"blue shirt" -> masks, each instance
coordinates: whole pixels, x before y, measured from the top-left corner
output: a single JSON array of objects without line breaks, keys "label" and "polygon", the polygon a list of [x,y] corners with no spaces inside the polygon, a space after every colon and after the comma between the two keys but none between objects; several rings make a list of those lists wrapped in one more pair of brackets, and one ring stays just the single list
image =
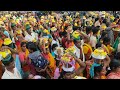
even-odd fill
[{"label": "blue shirt", "polygon": [[51,53],[54,58],[55,58],[55,53],[52,51]]}]

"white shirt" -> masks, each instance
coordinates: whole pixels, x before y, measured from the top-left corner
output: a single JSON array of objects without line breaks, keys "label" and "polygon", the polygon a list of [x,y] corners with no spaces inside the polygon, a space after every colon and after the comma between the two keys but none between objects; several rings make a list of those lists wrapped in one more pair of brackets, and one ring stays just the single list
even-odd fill
[{"label": "white shirt", "polygon": [[31,33],[31,35],[27,34],[25,37],[25,40],[29,42],[32,42],[34,40],[38,40],[38,38],[36,34],[35,33]]},{"label": "white shirt", "polygon": [[[81,49],[77,48],[74,44],[74,46],[76,50],[75,55],[78,57],[76,58],[80,58],[80,53],[81,55],[80,50]],[[83,54],[82,52],[83,60],[82,59],[83,63],[85,61],[84,52]],[[83,49],[81,44],[81,47],[83,53]]]},{"label": "white shirt", "polygon": [[3,73],[2,79],[22,79],[21,75],[17,69],[18,68],[14,68],[14,73],[12,73],[6,69],[5,70],[4,75]]},{"label": "white shirt", "polygon": [[95,28],[97,26],[101,26],[99,20],[95,22]]},{"label": "white shirt", "polygon": [[13,30],[11,30],[11,33],[10,31],[12,38],[13,39],[11,39],[13,43],[15,43],[14,34]]},{"label": "white shirt", "polygon": [[16,16],[13,16],[14,21],[16,18]]},{"label": "white shirt", "polygon": [[51,45],[52,47],[53,44],[57,44],[59,48],[60,46],[60,44],[58,39],[54,40],[53,38]]},{"label": "white shirt", "polygon": [[97,38],[96,37],[92,35],[90,38],[90,42],[91,46],[95,48],[97,43]]},{"label": "white shirt", "polygon": [[78,59],[79,57],[80,59],[80,49],[78,48],[74,45],[75,49],[76,49],[76,53],[75,53]]},{"label": "white shirt", "polygon": [[15,42],[15,40],[13,36],[12,41],[14,44]]}]

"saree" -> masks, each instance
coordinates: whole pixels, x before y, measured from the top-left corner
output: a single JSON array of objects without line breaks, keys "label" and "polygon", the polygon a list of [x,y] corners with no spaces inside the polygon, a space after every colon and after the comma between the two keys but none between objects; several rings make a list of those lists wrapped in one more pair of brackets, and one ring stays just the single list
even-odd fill
[{"label": "saree", "polygon": [[21,48],[20,41],[16,41],[17,51],[20,52],[21,50]]},{"label": "saree", "polygon": [[29,72],[30,70],[28,58],[29,52],[26,48],[26,51],[25,52],[21,52],[20,51],[19,56],[21,63],[25,63],[24,62],[26,59],[26,64],[22,66],[23,71],[25,72]]},{"label": "saree", "polygon": [[51,76],[54,76],[54,74],[56,67],[56,63],[54,57],[50,54],[52,53],[44,54],[42,52],[43,57],[48,60],[50,64],[49,63],[49,67],[51,70],[50,69],[51,74],[50,72]]},{"label": "saree", "polygon": [[94,62],[93,60],[87,60],[86,63],[86,70],[85,68],[86,72],[86,77],[89,78],[90,78],[90,69],[91,67]]},{"label": "saree", "polygon": [[[76,69],[80,68],[80,66],[76,61],[75,66],[75,70],[78,70]],[[79,76],[83,76],[83,72],[82,74],[81,72]]]},{"label": "saree", "polygon": [[90,53],[90,55],[93,51],[92,48],[89,44],[85,43],[84,42],[83,49],[84,54],[86,54]]}]

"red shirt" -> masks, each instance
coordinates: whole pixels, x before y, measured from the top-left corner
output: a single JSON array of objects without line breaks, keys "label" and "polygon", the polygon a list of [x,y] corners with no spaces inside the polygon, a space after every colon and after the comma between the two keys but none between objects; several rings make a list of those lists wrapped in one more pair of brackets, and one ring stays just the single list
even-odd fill
[{"label": "red shirt", "polygon": [[112,73],[108,74],[107,79],[120,79],[120,72],[114,73],[115,72],[110,72]]}]

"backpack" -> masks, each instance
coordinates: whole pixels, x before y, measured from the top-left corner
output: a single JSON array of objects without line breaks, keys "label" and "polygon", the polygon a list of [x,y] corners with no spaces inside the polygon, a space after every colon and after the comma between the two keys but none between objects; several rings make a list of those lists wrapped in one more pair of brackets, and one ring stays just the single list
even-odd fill
[{"label": "backpack", "polygon": [[49,64],[48,60],[47,60],[40,54],[39,56],[33,59],[30,60],[32,60],[32,64],[36,67],[38,67],[44,69],[46,66],[47,65]]}]

